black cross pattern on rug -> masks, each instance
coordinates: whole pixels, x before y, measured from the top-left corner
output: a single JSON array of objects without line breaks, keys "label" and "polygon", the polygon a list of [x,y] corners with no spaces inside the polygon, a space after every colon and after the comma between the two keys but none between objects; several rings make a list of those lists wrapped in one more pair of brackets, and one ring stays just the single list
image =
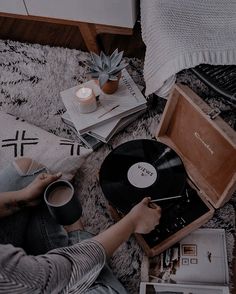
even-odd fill
[{"label": "black cross pattern on rug", "polygon": [[70,154],[71,156],[75,155],[79,155],[80,153],[80,145],[76,143],[73,142],[73,141],[65,139],[61,139],[60,141],[60,145],[69,146],[70,146]]},{"label": "black cross pattern on rug", "polygon": [[24,156],[25,146],[38,144],[39,140],[39,138],[36,138],[26,137],[26,130],[17,130],[14,138],[3,139],[2,142],[7,142],[4,144],[2,144],[2,147],[13,147],[14,149],[14,157],[20,156]]}]

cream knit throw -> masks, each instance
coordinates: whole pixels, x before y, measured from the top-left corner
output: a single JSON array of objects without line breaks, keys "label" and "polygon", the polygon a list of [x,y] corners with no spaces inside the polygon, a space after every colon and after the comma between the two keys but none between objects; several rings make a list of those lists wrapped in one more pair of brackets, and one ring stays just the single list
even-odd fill
[{"label": "cream knit throw", "polygon": [[141,14],[142,36],[146,46],[146,53],[144,67],[144,76],[146,84],[146,94],[148,95],[154,92],[161,97],[166,97],[170,91],[175,81],[175,74],[183,69],[190,68],[202,63],[213,64],[236,64],[236,0],[141,0]]}]

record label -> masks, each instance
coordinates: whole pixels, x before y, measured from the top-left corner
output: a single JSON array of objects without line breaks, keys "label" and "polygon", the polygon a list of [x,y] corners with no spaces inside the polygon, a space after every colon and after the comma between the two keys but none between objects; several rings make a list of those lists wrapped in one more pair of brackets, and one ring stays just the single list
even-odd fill
[{"label": "record label", "polygon": [[127,177],[129,182],[129,183],[135,187],[140,188],[145,188],[149,187],[154,184],[157,178],[157,172],[153,165],[150,164],[146,162],[139,162],[134,164],[128,169]]}]

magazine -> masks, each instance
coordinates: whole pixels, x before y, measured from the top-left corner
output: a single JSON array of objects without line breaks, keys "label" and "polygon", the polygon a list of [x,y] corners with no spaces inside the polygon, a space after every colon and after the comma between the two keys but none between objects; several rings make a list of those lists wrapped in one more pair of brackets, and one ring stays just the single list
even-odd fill
[{"label": "magazine", "polygon": [[225,238],[225,231],[222,229],[198,229],[190,234],[179,242],[159,255],[151,258],[144,257],[141,269],[141,280],[146,282],[159,283],[187,284],[219,286],[227,286],[229,283],[228,265]]},{"label": "magazine", "polygon": [[[141,92],[130,76],[125,68],[122,72],[118,90],[114,94],[110,95],[104,94],[100,89],[95,81],[91,80],[83,84],[66,90],[61,92],[62,100],[75,127],[77,131],[81,134],[85,133],[89,131],[96,126],[98,126],[114,119],[119,119],[123,117],[137,112],[141,110],[146,109],[146,99]],[[80,113],[77,99],[75,93],[82,86],[87,86],[93,89],[98,101],[98,107],[96,111],[89,113]]]},{"label": "magazine", "polygon": [[182,285],[170,284],[162,284],[146,282],[141,282],[140,287],[140,294],[230,294],[229,289],[228,287],[222,286],[217,286],[197,285],[186,285],[180,284]]},{"label": "magazine", "polygon": [[65,112],[61,117],[62,121],[67,125],[68,125],[73,132],[79,139],[84,145],[93,150],[95,150],[103,144],[101,141],[87,133],[83,134],[82,135],[78,133],[73,124],[70,120],[66,119],[68,118]]},{"label": "magazine", "polygon": [[81,135],[77,134],[78,138],[89,148],[93,150],[95,150],[100,147],[100,146],[104,144],[99,140],[94,137],[89,135],[89,134],[86,133]]}]

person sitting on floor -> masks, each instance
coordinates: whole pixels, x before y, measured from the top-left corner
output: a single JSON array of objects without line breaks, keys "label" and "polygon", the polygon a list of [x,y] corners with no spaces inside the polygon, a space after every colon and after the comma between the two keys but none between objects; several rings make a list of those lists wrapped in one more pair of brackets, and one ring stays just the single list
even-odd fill
[{"label": "person sitting on floor", "polygon": [[50,215],[46,206],[42,200],[43,193],[48,184],[60,178],[61,174],[51,175],[44,166],[28,158],[22,158],[16,160],[0,172],[0,249],[0,293],[117,293],[121,294],[127,292],[106,264],[106,259],[111,256],[118,247],[129,238],[133,232],[144,234],[150,232],[159,222],[161,214],[160,206],[149,207],[150,198],[146,197],[139,203],[122,219],[103,232],[95,236],[84,231],[80,220],[70,226],[63,227],[56,223]]}]

